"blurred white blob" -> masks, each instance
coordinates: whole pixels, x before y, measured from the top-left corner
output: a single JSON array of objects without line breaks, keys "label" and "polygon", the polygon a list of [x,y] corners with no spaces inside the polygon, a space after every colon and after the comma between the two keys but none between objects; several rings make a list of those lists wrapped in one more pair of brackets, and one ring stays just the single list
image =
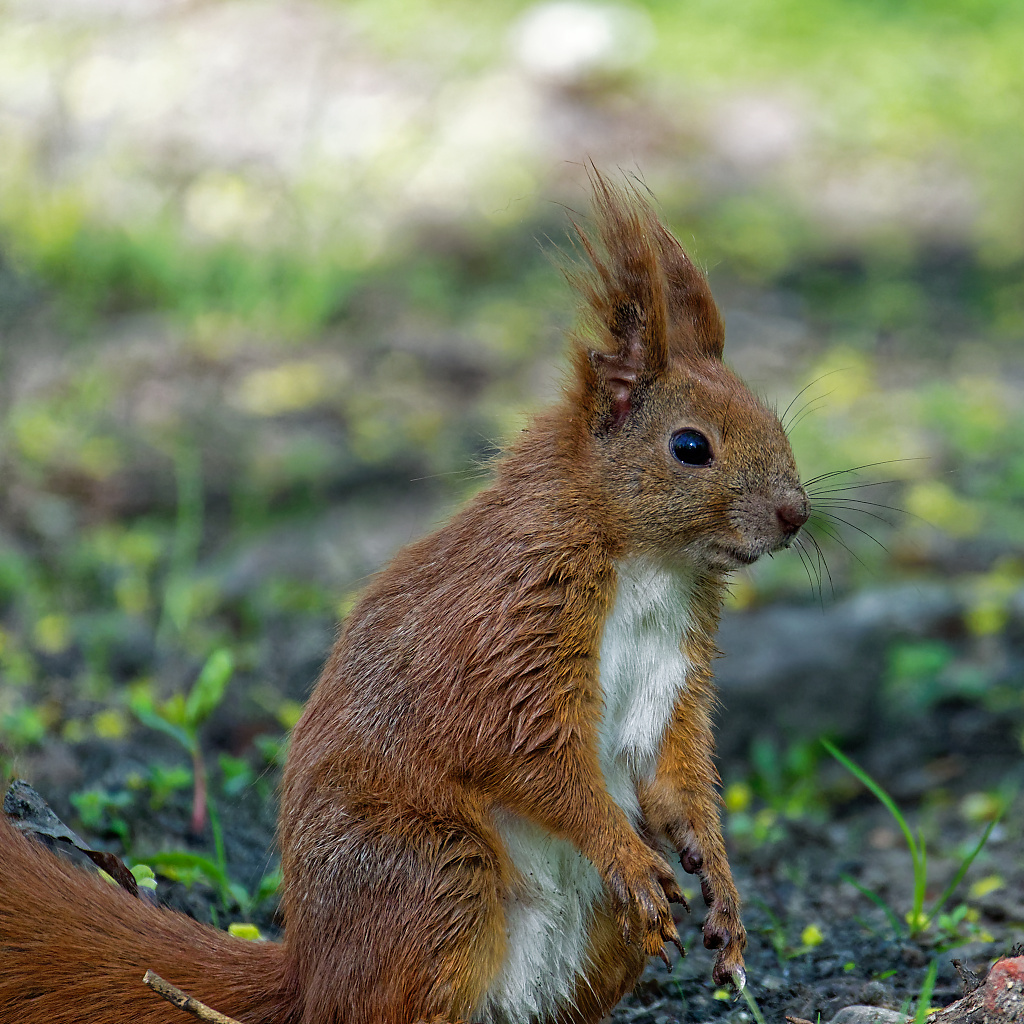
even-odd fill
[{"label": "blurred white blob", "polygon": [[169,13],[177,9],[185,9],[191,0],[13,0],[12,6],[17,10],[32,14],[37,17],[78,17],[84,19],[99,17],[141,18]]},{"label": "blurred white blob", "polygon": [[619,4],[591,3],[580,0],[557,0],[530,8],[515,27],[512,36],[514,54],[525,70],[539,77],[568,82],[584,78],[596,73],[622,70],[638,63],[650,50],[654,41],[654,28],[646,12]]},{"label": "blurred white blob", "polygon": [[782,97],[762,94],[742,94],[717,105],[712,118],[711,141],[715,149],[734,164],[743,168],[757,169],[793,157],[804,143],[807,133],[806,117],[795,104]]}]

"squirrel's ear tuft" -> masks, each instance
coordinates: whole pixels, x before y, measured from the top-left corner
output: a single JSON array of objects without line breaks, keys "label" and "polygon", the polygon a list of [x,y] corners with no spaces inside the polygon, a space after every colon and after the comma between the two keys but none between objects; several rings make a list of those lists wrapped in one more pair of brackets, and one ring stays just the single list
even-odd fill
[{"label": "squirrel's ear tuft", "polygon": [[721,357],[724,334],[722,323],[705,278],[635,189],[614,188],[597,170],[591,170],[598,244],[577,224],[573,225],[589,266],[569,275],[584,300],[583,316],[588,333],[599,345],[579,349],[577,361],[579,381],[597,406],[598,418],[606,429],[619,428],[641,398],[645,387],[668,369],[671,362]]},{"label": "squirrel's ear tuft", "polygon": [[694,355],[718,360],[722,358],[725,332],[724,325],[704,274],[696,267],[680,244],[662,224],[652,217],[652,223],[659,247],[661,269],[666,281],[667,320],[669,327],[669,347],[672,354],[684,358]]}]

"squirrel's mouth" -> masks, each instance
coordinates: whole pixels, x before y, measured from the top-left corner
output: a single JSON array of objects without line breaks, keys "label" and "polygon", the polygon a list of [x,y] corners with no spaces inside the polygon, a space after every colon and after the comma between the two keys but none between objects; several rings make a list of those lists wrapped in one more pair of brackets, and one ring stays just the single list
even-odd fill
[{"label": "squirrel's mouth", "polygon": [[708,546],[708,552],[715,567],[728,570],[740,568],[751,565],[758,560],[765,551],[759,548],[746,548],[714,542]]},{"label": "squirrel's mouth", "polygon": [[751,565],[765,555],[788,548],[793,544],[800,532],[799,526],[779,536],[755,536],[751,538],[745,538],[740,530],[735,531],[740,535],[731,543],[727,540],[707,538],[705,553],[711,563],[718,569],[733,570]]},{"label": "squirrel's mouth", "polygon": [[795,533],[772,541],[762,538],[747,544],[732,544],[720,541],[711,541],[707,544],[706,551],[710,561],[718,568],[727,570],[736,569],[752,565],[764,555],[790,547],[796,537]]}]

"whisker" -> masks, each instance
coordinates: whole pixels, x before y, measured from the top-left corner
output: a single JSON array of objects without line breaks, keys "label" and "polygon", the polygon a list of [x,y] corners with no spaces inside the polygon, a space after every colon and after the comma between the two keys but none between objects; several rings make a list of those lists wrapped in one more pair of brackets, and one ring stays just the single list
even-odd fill
[{"label": "whisker", "polygon": [[816,538],[810,532],[806,535],[813,545],[817,553],[819,572],[823,569],[826,577],[829,581],[831,594],[834,600],[835,594],[835,586],[823,552]]},{"label": "whisker", "polygon": [[889,550],[884,544],[867,531],[843,518],[830,513],[827,513],[829,520],[839,522],[855,530],[868,538],[879,547],[888,554]]},{"label": "whisker", "polygon": [[907,515],[914,515],[914,514],[898,506],[894,506],[884,503],[849,497],[827,497],[820,499],[813,504],[830,503],[836,504],[841,502],[850,503],[846,506],[852,508],[853,505],[875,507]]},{"label": "whisker", "polygon": [[[857,508],[842,504],[837,501],[833,501],[817,502],[815,507],[822,508],[826,510],[837,509],[859,513],[870,517],[891,527],[895,525],[893,522],[881,515],[866,508]],[[832,514],[831,511],[826,511],[825,515]]]},{"label": "whisker", "polygon": [[[847,474],[858,472],[864,469],[910,461],[923,461],[927,457],[910,457],[885,460],[861,465],[842,470],[837,470],[821,474],[802,483],[805,489],[824,480]],[[856,486],[868,486],[866,485],[852,485]]]},{"label": "whisker", "polygon": [[793,421],[789,425],[784,428],[788,434],[796,428],[802,420],[822,407],[820,403],[834,392],[830,392],[811,403],[807,403],[794,417]]},{"label": "whisker", "polygon": [[807,581],[810,585],[812,595],[816,596],[822,611],[826,610],[824,599],[821,593],[821,577],[815,569],[814,563],[803,541],[799,537],[796,542],[797,553],[807,575]]},{"label": "whisker", "polygon": [[821,584],[820,577],[812,573],[813,564],[801,538],[797,537],[795,541],[795,548],[808,579],[812,594],[817,593],[818,599],[821,604],[823,610],[823,602],[821,592]]},{"label": "whisker", "polygon": [[[793,422],[807,409],[812,406],[813,406],[834,394],[834,391],[830,391],[824,395],[813,398],[804,403],[793,415]],[[786,426],[787,432],[792,426]]]},{"label": "whisker", "polygon": [[892,484],[901,484],[907,481],[891,478],[865,482],[812,490],[807,491],[809,496],[830,495],[844,493],[850,491],[868,487]]},{"label": "whisker", "polygon": [[798,391],[779,418],[784,428],[788,431],[785,425],[786,418],[798,399],[816,384],[833,374],[845,371],[845,367],[829,371],[819,376],[810,382]]},{"label": "whisker", "polygon": [[835,527],[826,519],[819,517],[813,517],[817,520],[813,524],[825,534],[831,540],[840,545],[853,558],[864,568],[870,568],[845,541]]},{"label": "whisker", "polygon": [[733,394],[731,392],[723,415],[722,434],[722,440],[724,444],[728,436],[729,414],[733,398]]}]

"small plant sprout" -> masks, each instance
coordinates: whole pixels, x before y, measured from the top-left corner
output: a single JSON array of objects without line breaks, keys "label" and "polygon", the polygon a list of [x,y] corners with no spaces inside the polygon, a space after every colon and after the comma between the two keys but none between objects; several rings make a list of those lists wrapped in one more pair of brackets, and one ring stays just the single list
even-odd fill
[{"label": "small plant sprout", "polygon": [[[176,695],[156,708],[147,694],[142,693],[133,700],[132,709],[142,723],[170,736],[188,751],[192,762],[193,802],[191,830],[198,835],[209,819],[215,854],[213,859],[185,851],[165,851],[151,855],[147,860],[163,872],[187,884],[201,876],[218,891],[225,907],[235,903],[246,913],[273,894],[280,885],[281,877],[279,869],[266,874],[253,894],[229,877],[222,833],[216,807],[209,793],[208,778],[200,741],[200,729],[222,700],[234,671],[234,659],[229,649],[221,648],[214,651],[207,659],[187,696]],[[221,762],[230,795],[236,795],[253,778],[244,762],[223,756]],[[150,778],[156,799],[156,782],[162,780],[168,792],[183,781],[183,776],[171,770],[163,770]]]},{"label": "small plant sprout", "polygon": [[[234,670],[234,658],[227,648],[219,648],[208,657],[187,697],[177,694],[157,708],[143,696],[133,701],[132,710],[142,723],[173,738],[189,752],[192,761],[193,777],[193,803],[191,829],[194,834],[203,833],[208,815],[212,823],[215,817],[208,795],[207,775],[199,738],[199,729],[221,702]],[[215,828],[215,843],[219,838],[219,829]]]},{"label": "small plant sprout", "polygon": [[861,767],[840,751],[826,739],[821,739],[822,744],[829,753],[865,786],[888,810],[904,835],[911,857],[913,872],[913,896],[912,907],[905,915],[905,924],[901,923],[898,916],[881,897],[867,889],[848,875],[842,876],[863,895],[882,909],[892,925],[896,935],[914,939],[927,929],[951,897],[980,851],[984,847],[1001,816],[1002,810],[990,821],[979,841],[962,860],[952,879],[946,888],[926,911],[924,904],[927,888],[927,852],[924,838],[919,829],[916,838],[906,819],[889,794]]}]

